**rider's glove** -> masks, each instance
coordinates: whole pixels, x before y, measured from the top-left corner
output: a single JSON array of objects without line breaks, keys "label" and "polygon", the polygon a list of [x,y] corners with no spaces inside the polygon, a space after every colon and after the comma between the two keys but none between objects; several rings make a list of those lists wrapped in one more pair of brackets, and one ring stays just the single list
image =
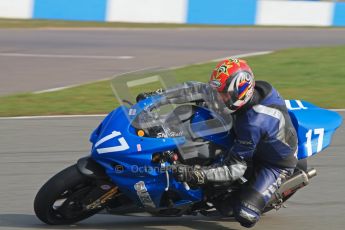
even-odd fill
[{"label": "rider's glove", "polygon": [[240,183],[245,183],[246,179],[243,176],[247,168],[246,162],[236,157],[231,154],[229,154],[226,158],[222,164],[215,164],[205,167],[201,167],[197,165],[195,166],[191,166],[179,164],[173,166],[173,174],[177,181],[186,182],[192,185],[200,185],[208,183],[230,183],[235,181],[240,180]]},{"label": "rider's glove", "polygon": [[205,174],[201,167],[197,165],[196,166],[192,166],[180,164],[176,164],[178,165],[174,165],[173,170],[173,174],[176,180],[180,182],[186,182],[192,185],[202,185],[207,183],[206,175]]},{"label": "rider's glove", "polygon": [[138,94],[136,98],[136,102],[138,102],[142,100],[155,95],[161,94],[165,91],[164,90],[160,88],[161,89],[157,89],[156,91],[149,92],[145,92]]}]

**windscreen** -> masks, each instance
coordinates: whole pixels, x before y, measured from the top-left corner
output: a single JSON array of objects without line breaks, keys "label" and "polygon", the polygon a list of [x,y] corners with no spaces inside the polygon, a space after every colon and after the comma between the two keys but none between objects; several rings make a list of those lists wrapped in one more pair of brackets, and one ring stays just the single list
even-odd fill
[{"label": "windscreen", "polygon": [[232,120],[230,112],[224,104],[217,91],[207,84],[198,82],[187,82],[167,89],[154,96],[150,103],[140,112],[132,123],[132,126],[138,130],[143,130],[146,136],[155,137],[171,137],[184,136],[190,139],[224,133],[225,136],[232,126]]}]

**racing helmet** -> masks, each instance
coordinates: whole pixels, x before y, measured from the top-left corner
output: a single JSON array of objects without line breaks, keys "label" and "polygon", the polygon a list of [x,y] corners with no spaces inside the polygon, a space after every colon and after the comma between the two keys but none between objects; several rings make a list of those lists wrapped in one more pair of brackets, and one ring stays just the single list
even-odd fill
[{"label": "racing helmet", "polygon": [[218,63],[216,67],[213,71],[210,79],[209,84],[218,91],[224,102],[231,112],[234,112],[249,102],[253,96],[255,83],[253,72],[245,60],[231,58],[222,61]]}]

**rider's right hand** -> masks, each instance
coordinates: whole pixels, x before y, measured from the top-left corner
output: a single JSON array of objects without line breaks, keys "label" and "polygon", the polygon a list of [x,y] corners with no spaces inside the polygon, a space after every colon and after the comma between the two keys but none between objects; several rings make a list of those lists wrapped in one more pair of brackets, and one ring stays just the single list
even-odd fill
[{"label": "rider's right hand", "polygon": [[192,166],[181,164],[176,164],[178,165],[173,165],[172,168],[173,174],[175,179],[180,182],[187,182],[188,184],[195,185],[201,185],[206,183],[206,176],[204,172],[200,166],[196,165],[197,166]]}]

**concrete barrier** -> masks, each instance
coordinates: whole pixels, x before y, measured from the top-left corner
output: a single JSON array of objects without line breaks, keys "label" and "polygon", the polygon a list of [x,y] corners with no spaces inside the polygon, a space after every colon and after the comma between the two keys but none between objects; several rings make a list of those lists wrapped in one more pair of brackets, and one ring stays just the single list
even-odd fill
[{"label": "concrete barrier", "polygon": [[107,21],[130,22],[160,23],[185,23],[186,14],[187,6],[186,8],[187,0],[108,0],[107,17]]},{"label": "concrete barrier", "polygon": [[35,0],[1,0],[0,3],[0,18],[9,18],[26,19],[30,19],[32,18],[33,6],[33,1]]},{"label": "concrete barrier", "polygon": [[293,26],[345,26],[345,2],[314,1],[262,0],[0,0],[0,18],[39,19],[75,20],[84,21],[107,21],[130,22],[155,23],[209,24],[220,25],[270,25]]},{"label": "concrete barrier", "polygon": [[299,1],[258,1],[258,6],[256,18],[256,25],[273,25],[296,26],[332,26],[332,13],[334,4],[330,2]]}]

